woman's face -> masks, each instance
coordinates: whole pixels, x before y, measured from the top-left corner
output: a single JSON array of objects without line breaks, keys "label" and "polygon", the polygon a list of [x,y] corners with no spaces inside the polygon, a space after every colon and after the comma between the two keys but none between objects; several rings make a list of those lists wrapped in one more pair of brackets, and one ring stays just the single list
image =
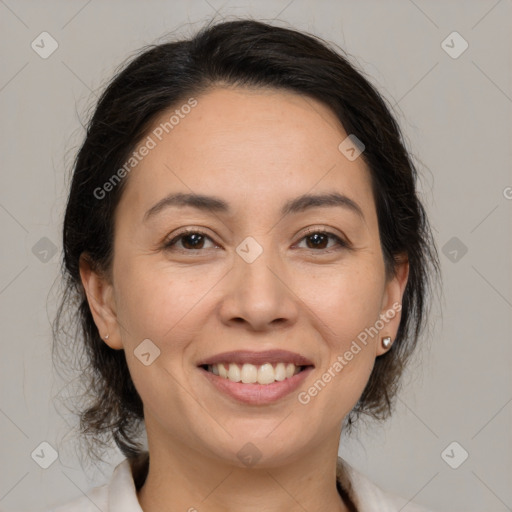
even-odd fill
[{"label": "woman's face", "polygon": [[[369,171],[361,158],[341,144],[347,136],[332,112],[320,102],[288,92],[218,88],[195,98],[197,105],[187,109],[178,105],[161,117],[139,147],[139,155],[147,153],[128,174],[126,186],[116,212],[112,285],[82,267],[82,275],[97,326],[111,348],[124,349],[131,376],[142,399],[150,444],[176,447],[239,465],[246,464],[248,455],[269,466],[288,462],[327,442],[337,447],[342,422],[362,394],[377,356],[382,355],[381,336],[396,337],[401,299],[407,276],[407,264],[402,265],[394,278],[386,279]],[[201,367],[213,362],[227,364],[228,379],[219,366]],[[206,197],[194,205],[185,199],[190,195]],[[177,194],[184,194],[182,201],[159,202]],[[160,123],[168,122],[175,110],[179,111],[165,130]],[[296,371],[293,362],[298,368],[307,367],[292,377],[284,377]]]}]

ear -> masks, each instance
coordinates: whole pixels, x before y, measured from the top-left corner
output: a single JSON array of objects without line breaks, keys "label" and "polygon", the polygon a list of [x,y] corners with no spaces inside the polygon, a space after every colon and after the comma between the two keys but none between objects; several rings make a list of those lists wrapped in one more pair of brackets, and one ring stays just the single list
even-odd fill
[{"label": "ear", "polygon": [[382,355],[390,349],[391,345],[387,349],[382,345],[381,340],[384,337],[389,336],[393,344],[397,334],[401,319],[402,301],[409,274],[409,263],[406,255],[401,255],[395,264],[394,275],[387,280],[384,291],[380,318],[383,322],[384,326],[379,333],[379,338],[376,345],[376,356]]},{"label": "ear", "polygon": [[[87,256],[83,253],[80,257],[79,264],[79,269],[81,278],[85,291],[90,309],[95,323],[98,329],[100,336],[105,342],[109,346],[113,349],[118,350],[123,349],[117,319],[115,304],[115,300],[113,294],[113,286],[107,278],[93,269]],[[108,340],[104,340],[106,335],[108,335]]]}]

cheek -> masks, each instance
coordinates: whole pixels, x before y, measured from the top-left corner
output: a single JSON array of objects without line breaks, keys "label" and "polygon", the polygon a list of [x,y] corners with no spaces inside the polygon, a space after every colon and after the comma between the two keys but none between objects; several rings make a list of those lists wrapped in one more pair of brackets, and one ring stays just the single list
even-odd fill
[{"label": "cheek", "polygon": [[[212,300],[215,285],[225,272],[214,270],[207,272],[201,271],[200,266],[187,269],[172,269],[146,261],[138,266],[134,264],[124,269],[120,283],[119,291],[121,306],[118,315],[123,331],[123,343],[130,372],[135,385],[144,403],[157,408],[162,397],[177,410],[185,411],[188,394],[179,392],[183,384],[179,384],[191,371],[190,361],[194,354],[195,341],[202,337],[206,318],[211,314]],[[145,339],[151,340],[150,347],[158,356],[149,366],[145,366],[137,356],[142,351],[138,348]],[[170,388],[176,391],[169,395]]]},{"label": "cheek", "polygon": [[[201,300],[218,280],[213,276],[212,280],[199,270],[187,272],[167,268],[141,261],[138,266],[136,260],[131,265],[119,266],[119,274],[123,278],[118,280],[119,307],[117,313],[121,326],[128,367],[134,383],[145,405],[154,411],[160,409],[163,399],[168,406],[180,411],[187,410],[188,393],[181,393],[183,374],[190,370],[187,366],[193,341],[197,338],[203,323],[201,319],[205,314],[206,300]],[[159,355],[147,366],[136,356],[142,352],[138,348],[145,339],[150,339],[154,346],[146,342],[151,361],[154,353]]]},{"label": "cheek", "polygon": [[149,261],[138,264],[136,259],[131,265],[119,266],[119,301],[118,316],[128,332],[128,336],[145,337],[163,342],[171,332],[173,340],[178,331],[188,324],[187,318],[190,313],[201,307],[201,297],[205,296],[218,279],[212,272],[201,272],[200,266],[193,269],[176,269],[153,264]]},{"label": "cheek", "polygon": [[305,290],[303,300],[315,313],[323,325],[322,330],[333,348],[337,347],[341,350],[367,328],[374,324],[379,317],[385,283],[384,275],[377,271],[379,266],[375,264],[363,267],[348,266],[337,271],[330,271],[323,276],[317,276],[312,279],[298,283],[299,289]]},{"label": "cheek", "polygon": [[305,291],[309,289],[309,298],[303,300],[313,312],[318,320],[316,327],[325,344],[326,353],[323,361],[318,384],[315,389],[305,390],[313,396],[325,386],[328,390],[317,402],[319,406],[327,410],[338,411],[338,416],[331,421],[338,420],[350,412],[364,390],[372,371],[375,360],[375,347],[378,337],[372,328],[379,318],[385,282],[385,277],[378,263],[374,261],[362,266],[348,266],[337,272],[332,272],[324,278],[317,278],[309,281],[317,284],[307,289],[305,283],[301,285]]},{"label": "cheek", "polygon": [[329,389],[320,401],[327,410],[337,410],[342,418],[351,410],[361,395],[368,381],[375,363],[375,344],[379,339],[372,328],[379,319],[385,282],[384,272],[379,272],[379,264],[374,262],[370,265],[352,268],[334,275],[324,283],[324,290],[317,289],[316,300],[314,307],[318,317],[322,319],[319,329],[328,348],[328,355],[322,368],[320,378]]}]

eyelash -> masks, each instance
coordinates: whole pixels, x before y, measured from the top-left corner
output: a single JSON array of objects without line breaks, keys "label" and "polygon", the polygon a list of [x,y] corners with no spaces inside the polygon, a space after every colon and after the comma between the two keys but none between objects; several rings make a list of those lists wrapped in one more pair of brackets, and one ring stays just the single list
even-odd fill
[{"label": "eyelash", "polygon": [[[327,236],[335,241],[338,247],[326,249],[306,249],[315,252],[331,253],[331,252],[343,249],[352,249],[349,243],[333,233],[328,231],[315,229],[308,232],[301,238],[299,242],[302,242],[303,240],[316,234]],[[173,246],[181,239],[189,235],[195,234],[207,238],[215,243],[207,234],[198,230],[190,229],[181,232],[168,241],[163,244],[163,249],[168,250],[173,250]],[[179,251],[189,253],[205,250],[203,249],[178,249]]]}]

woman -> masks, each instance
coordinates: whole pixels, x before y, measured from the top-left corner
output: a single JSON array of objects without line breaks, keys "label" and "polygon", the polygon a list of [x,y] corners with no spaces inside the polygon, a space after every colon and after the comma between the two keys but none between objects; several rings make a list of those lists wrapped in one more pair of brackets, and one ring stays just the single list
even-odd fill
[{"label": "woman", "polygon": [[[241,20],[207,27],[190,40],[158,45],[146,50],[116,75],[100,99],[76,160],[64,222],[64,262],[68,285],[54,328],[60,333],[63,313],[77,307],[87,362],[84,368],[94,400],[81,414],[82,432],[99,444],[106,431],[127,458],[115,469],[111,482],[57,511],[98,510],[135,512],[245,510],[286,511],[398,511],[408,501],[383,491],[338,456],[339,436],[363,413],[382,420],[390,415],[402,370],[418,341],[425,319],[428,289],[438,270],[437,255],[425,214],[415,189],[416,171],[403,144],[399,128],[379,94],[345,58],[316,37],[254,21]],[[148,452],[136,439],[142,425],[146,428]],[[409,503],[403,510],[423,510]]]}]

